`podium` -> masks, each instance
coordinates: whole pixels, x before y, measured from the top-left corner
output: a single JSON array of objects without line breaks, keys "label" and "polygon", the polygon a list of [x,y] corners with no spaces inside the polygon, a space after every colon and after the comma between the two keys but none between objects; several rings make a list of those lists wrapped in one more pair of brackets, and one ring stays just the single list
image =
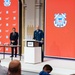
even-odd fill
[{"label": "podium", "polygon": [[26,40],[26,47],[24,47],[24,62],[29,63],[40,63],[41,61],[41,47],[39,47],[39,42],[34,40]]}]

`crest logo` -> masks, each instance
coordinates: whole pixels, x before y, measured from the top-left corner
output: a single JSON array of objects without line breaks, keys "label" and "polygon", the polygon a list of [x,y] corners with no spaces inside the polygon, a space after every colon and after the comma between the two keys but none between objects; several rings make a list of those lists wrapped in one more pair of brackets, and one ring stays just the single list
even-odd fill
[{"label": "crest logo", "polygon": [[62,27],[66,26],[67,23],[66,18],[66,13],[64,13],[58,14],[60,13],[54,15],[54,25],[57,27]]},{"label": "crest logo", "polygon": [[4,0],[4,6],[10,6],[11,4],[10,0]]}]

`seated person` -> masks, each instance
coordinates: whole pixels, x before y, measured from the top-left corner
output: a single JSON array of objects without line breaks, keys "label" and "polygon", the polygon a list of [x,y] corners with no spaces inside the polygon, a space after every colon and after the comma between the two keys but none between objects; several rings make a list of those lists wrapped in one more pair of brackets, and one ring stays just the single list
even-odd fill
[{"label": "seated person", "polygon": [[19,60],[13,60],[9,63],[8,74],[9,75],[21,75],[21,64]]},{"label": "seated person", "polygon": [[49,73],[54,69],[49,65],[47,63],[43,68],[43,70],[38,74],[41,75],[51,75]]}]

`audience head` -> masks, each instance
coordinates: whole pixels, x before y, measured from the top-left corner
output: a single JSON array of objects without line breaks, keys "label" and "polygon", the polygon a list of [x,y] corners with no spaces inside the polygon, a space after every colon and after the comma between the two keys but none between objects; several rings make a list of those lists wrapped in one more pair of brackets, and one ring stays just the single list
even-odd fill
[{"label": "audience head", "polygon": [[48,73],[50,73],[53,69],[49,64],[45,64],[47,65],[44,65],[43,70],[44,71]]},{"label": "audience head", "polygon": [[13,60],[9,63],[8,74],[9,75],[21,75],[21,64],[19,60]]}]

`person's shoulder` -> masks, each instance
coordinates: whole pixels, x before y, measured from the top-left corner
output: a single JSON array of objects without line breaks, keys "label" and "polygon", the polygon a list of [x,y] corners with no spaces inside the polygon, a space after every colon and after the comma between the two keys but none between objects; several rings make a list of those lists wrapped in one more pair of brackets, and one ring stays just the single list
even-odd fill
[{"label": "person's shoulder", "polygon": [[40,75],[44,72],[42,71],[38,74]]},{"label": "person's shoulder", "polygon": [[14,32],[17,34],[18,34],[18,32]]},{"label": "person's shoulder", "polygon": [[38,74],[41,75],[51,75],[49,73],[42,71]]},{"label": "person's shoulder", "polygon": [[40,29],[39,31],[43,32],[44,31]]},{"label": "person's shoulder", "polygon": [[43,33],[43,30],[39,30],[39,32]]},{"label": "person's shoulder", "polygon": [[40,73],[44,72],[45,71],[41,71]]},{"label": "person's shoulder", "polygon": [[36,30],[34,30],[34,33],[38,31]]},{"label": "person's shoulder", "polygon": [[9,33],[12,34],[12,33],[13,32]]}]

